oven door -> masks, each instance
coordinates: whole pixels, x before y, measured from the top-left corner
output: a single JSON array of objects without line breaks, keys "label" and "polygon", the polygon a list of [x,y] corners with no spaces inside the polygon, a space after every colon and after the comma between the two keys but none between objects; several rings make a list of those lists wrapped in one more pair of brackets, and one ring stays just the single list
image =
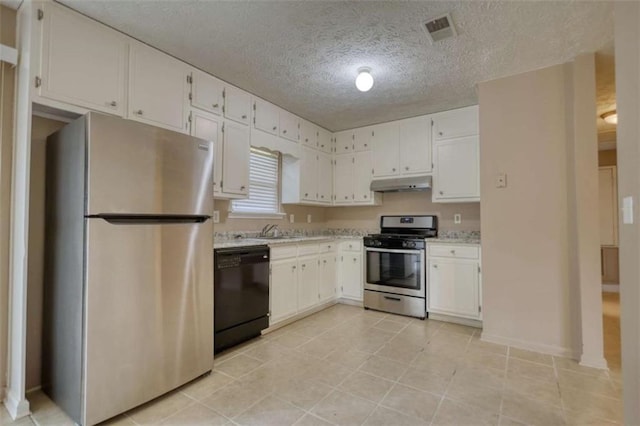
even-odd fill
[{"label": "oven door", "polygon": [[425,250],[380,249],[366,247],[366,277],[364,289],[424,298],[426,294],[425,285]]}]

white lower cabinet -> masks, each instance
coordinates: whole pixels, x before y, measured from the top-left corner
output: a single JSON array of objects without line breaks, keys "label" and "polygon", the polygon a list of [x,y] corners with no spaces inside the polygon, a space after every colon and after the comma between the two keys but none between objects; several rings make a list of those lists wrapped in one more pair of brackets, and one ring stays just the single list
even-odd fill
[{"label": "white lower cabinet", "polygon": [[296,314],[298,307],[298,277],[298,262],[297,258],[277,261],[271,262],[271,279],[270,292],[271,308],[270,323],[272,324]]},{"label": "white lower cabinet", "polygon": [[475,320],[481,320],[482,316],[481,307],[481,284],[480,251],[478,246],[435,245],[428,245],[427,266],[427,311],[431,314],[438,314]]},{"label": "white lower cabinet", "polygon": [[323,303],[329,302],[336,297],[336,259],[335,244],[331,242],[317,244],[302,243],[298,244],[280,244],[271,248],[270,281],[270,326],[311,310]]},{"label": "white lower cabinet", "polygon": [[354,240],[339,243],[339,248],[338,283],[340,291],[340,297],[360,302],[363,300],[363,290],[364,284],[363,273],[362,240]]}]

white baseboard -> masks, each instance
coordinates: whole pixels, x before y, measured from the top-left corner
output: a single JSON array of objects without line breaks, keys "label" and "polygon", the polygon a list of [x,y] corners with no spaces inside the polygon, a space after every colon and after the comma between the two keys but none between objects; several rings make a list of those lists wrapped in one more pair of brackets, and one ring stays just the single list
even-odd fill
[{"label": "white baseboard", "polygon": [[528,350],[540,353],[569,358],[576,359],[576,354],[569,348],[532,342],[528,341],[489,334],[483,331],[481,335],[481,340],[486,342],[499,344],[509,346],[520,349]]},{"label": "white baseboard", "polygon": [[363,302],[362,300],[358,300],[346,298],[342,297],[344,298],[341,298],[337,299],[337,303],[355,306],[360,307],[365,307],[363,306]]},{"label": "white baseboard", "polygon": [[603,292],[612,293],[619,293],[619,284],[602,284],[602,290]]},{"label": "white baseboard", "polygon": [[477,328],[482,329],[482,321],[457,317],[453,316],[445,315],[441,314],[429,313],[428,318],[433,320],[454,323]]},{"label": "white baseboard", "polygon": [[3,400],[4,405],[9,413],[13,420],[16,420],[28,416],[30,413],[29,401],[25,399],[19,400],[13,397],[10,392],[8,392]]},{"label": "white baseboard", "polygon": [[598,369],[609,370],[607,360],[603,357],[599,357],[593,358],[585,357],[584,354],[580,358],[579,365]]}]

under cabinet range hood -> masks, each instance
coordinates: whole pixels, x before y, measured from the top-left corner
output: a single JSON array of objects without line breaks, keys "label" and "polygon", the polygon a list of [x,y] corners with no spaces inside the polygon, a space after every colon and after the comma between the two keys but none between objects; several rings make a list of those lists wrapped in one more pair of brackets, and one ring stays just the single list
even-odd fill
[{"label": "under cabinet range hood", "polygon": [[373,180],[370,185],[370,190],[376,192],[390,192],[413,191],[425,191],[431,188],[432,176],[422,176],[420,177],[407,177],[383,179]]}]

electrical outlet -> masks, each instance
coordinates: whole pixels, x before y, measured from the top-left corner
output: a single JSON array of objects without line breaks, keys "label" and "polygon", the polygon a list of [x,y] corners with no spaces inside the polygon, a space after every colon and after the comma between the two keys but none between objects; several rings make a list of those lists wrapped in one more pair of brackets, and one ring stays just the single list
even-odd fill
[{"label": "electrical outlet", "polygon": [[294,223],[295,219],[294,214],[290,214],[289,217],[289,221],[290,223]]},{"label": "electrical outlet", "polygon": [[496,176],[495,184],[496,188],[506,188],[507,186],[507,177],[506,173],[498,173]]},{"label": "electrical outlet", "polygon": [[213,215],[213,223],[219,223],[220,218],[218,210],[214,210]]},{"label": "electrical outlet", "polygon": [[461,224],[461,214],[454,214],[454,224]]},{"label": "electrical outlet", "polygon": [[309,214],[307,216],[307,223],[312,223],[312,216],[313,215]]}]

